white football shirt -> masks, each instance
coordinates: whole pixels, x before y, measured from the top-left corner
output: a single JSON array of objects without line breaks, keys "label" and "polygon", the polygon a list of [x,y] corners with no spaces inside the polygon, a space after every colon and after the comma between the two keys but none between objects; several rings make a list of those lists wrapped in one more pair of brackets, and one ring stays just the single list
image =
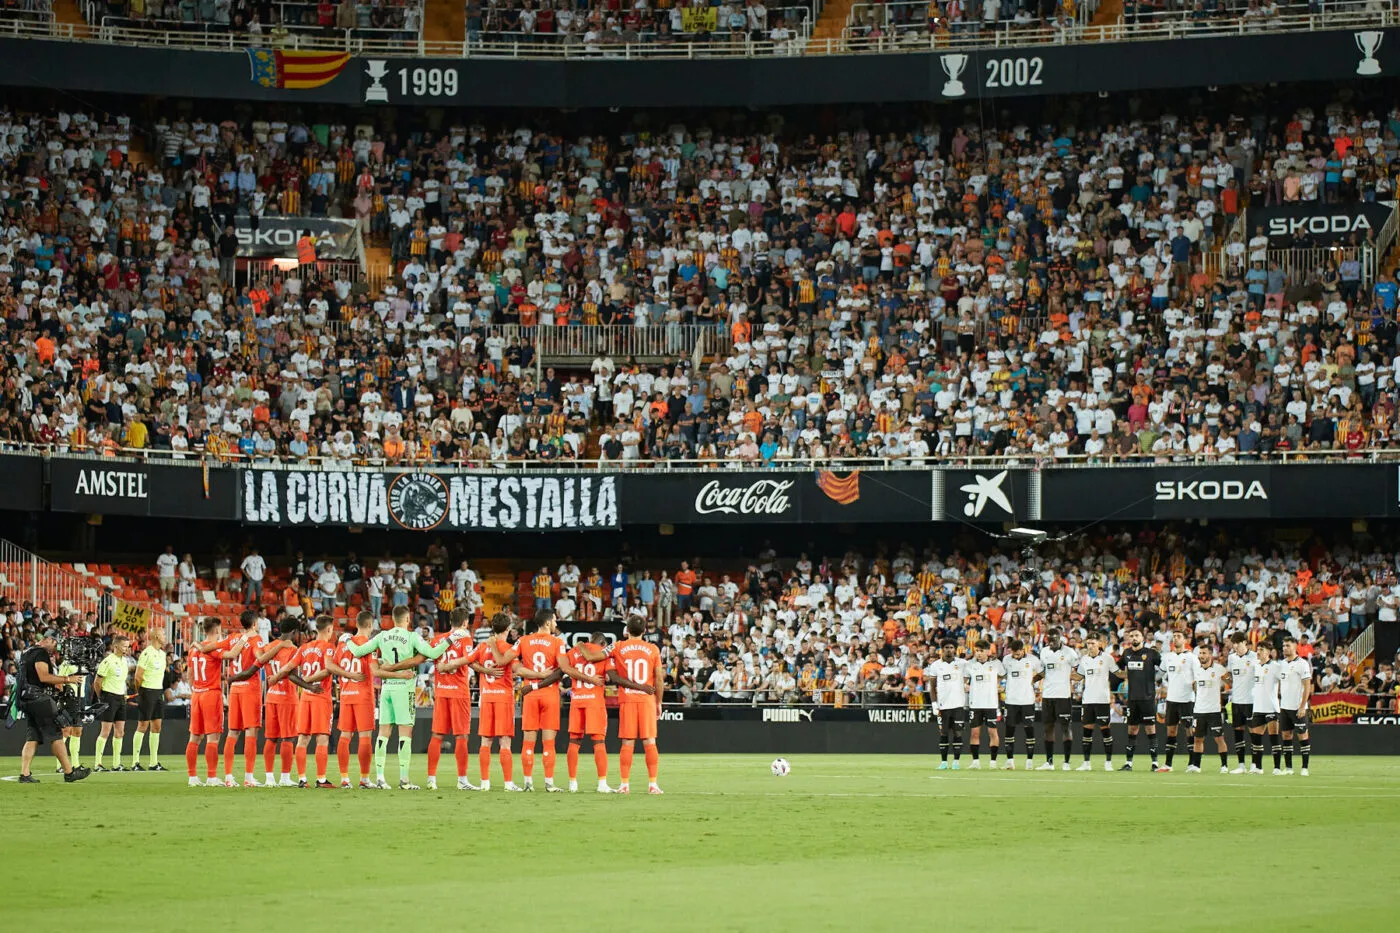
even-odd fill
[{"label": "white football shirt", "polygon": [[1252,699],[1254,713],[1278,713],[1280,709],[1279,702],[1279,686],[1281,675],[1280,661],[1261,662],[1256,658],[1252,663],[1254,683]]},{"label": "white football shirt", "polygon": [[1194,680],[1195,696],[1193,711],[1198,714],[1221,712],[1221,692],[1227,670],[1217,662],[1212,664],[1210,668],[1202,668],[1198,660],[1195,666],[1196,672]]},{"label": "white football shirt", "polygon": [[1168,651],[1162,654],[1162,668],[1166,675],[1167,693],[1167,702],[1186,703],[1193,702],[1194,696],[1195,675],[1199,667],[1195,655],[1190,650],[1179,653]]},{"label": "white football shirt", "polygon": [[1079,659],[1076,670],[1084,679],[1084,683],[1082,701],[1087,704],[1107,704],[1111,702],[1111,675],[1119,670],[1113,658],[1106,653],[1101,651],[1097,656],[1082,655]]},{"label": "white football shirt", "polygon": [[980,662],[973,660],[967,662],[964,668],[969,687],[969,707],[975,710],[996,710],[999,706],[998,682],[1004,671],[1001,662],[993,658]]},{"label": "white football shirt", "polygon": [[1227,669],[1231,679],[1230,701],[1234,704],[1247,705],[1252,703],[1255,686],[1255,670],[1256,660],[1253,652],[1240,655],[1232,652],[1228,658]]},{"label": "white football shirt", "polygon": [[966,691],[964,679],[964,667],[966,662],[962,659],[954,659],[951,663],[938,659],[925,668],[925,677],[935,682],[937,703],[940,709],[957,709],[966,707]]},{"label": "white football shirt", "polygon": [[1027,654],[1018,660],[1009,654],[1002,659],[1006,680],[1005,701],[1008,706],[1032,706],[1036,703],[1033,680],[1035,675],[1043,669],[1039,659],[1031,654]]},{"label": "white football shirt", "polygon": [[1053,650],[1047,647],[1041,649],[1039,657],[1044,670],[1044,677],[1042,685],[1042,697],[1052,699],[1068,699],[1071,694],[1070,675],[1078,659],[1078,654],[1071,648],[1062,645],[1061,649]]},{"label": "white football shirt", "polygon": [[1303,657],[1295,657],[1292,661],[1284,660],[1282,666],[1280,688],[1280,706],[1282,710],[1296,711],[1303,702],[1304,685],[1311,680],[1312,670],[1310,662]]}]

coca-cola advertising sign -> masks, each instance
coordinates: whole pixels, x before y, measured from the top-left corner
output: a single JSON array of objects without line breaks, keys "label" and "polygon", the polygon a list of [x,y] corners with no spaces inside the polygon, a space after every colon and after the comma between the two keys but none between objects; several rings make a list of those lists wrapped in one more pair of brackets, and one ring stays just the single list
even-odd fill
[{"label": "coca-cola advertising sign", "polygon": [[761,479],[746,483],[727,483],[716,480],[706,482],[695,496],[694,509],[697,515],[709,515],[720,514],[738,516],[782,516],[792,509],[793,503],[789,494],[795,480]]}]

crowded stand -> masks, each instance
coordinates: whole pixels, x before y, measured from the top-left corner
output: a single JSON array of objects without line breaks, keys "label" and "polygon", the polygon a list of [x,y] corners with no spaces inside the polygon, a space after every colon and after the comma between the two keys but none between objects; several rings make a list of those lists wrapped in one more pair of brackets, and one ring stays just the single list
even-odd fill
[{"label": "crowded stand", "polygon": [[[1386,542],[1371,538],[1310,539],[1298,545],[1254,535],[1177,527],[1100,529],[1033,551],[1020,551],[977,536],[953,548],[886,542],[870,554],[778,553],[766,543],[752,557],[668,562],[560,561],[519,573],[521,597],[508,608],[527,618],[540,610],[553,611],[563,623],[620,622],[639,617],[662,654],[674,702],[924,706],[924,670],[949,638],[968,650],[985,638],[999,658],[1016,638],[1038,650],[1055,627],[1076,651],[1095,633],[1116,653],[1130,627],[1143,629],[1147,642],[1165,651],[1177,633],[1222,652],[1233,634],[1242,633],[1251,646],[1292,636],[1313,666],[1316,692],[1350,691],[1367,695],[1375,711],[1390,713],[1399,699],[1395,659],[1356,657],[1352,641],[1373,623],[1395,625],[1400,607],[1400,564]],[[325,612],[345,626],[361,607],[383,618],[392,607],[409,606],[424,637],[449,629],[451,612],[460,606],[473,613],[480,641],[490,632],[481,578],[471,562],[453,559],[439,539],[421,556],[296,556],[269,567],[254,548],[236,556],[225,547],[198,562],[168,550],[151,565],[114,567],[128,583],[201,614],[256,608],[270,622],[280,614],[303,617]],[[9,661],[44,628],[105,629],[99,612],[80,617],[5,601],[1,660]],[[433,681],[424,667],[421,697],[430,702]]]},{"label": "crowded stand", "polygon": [[316,40],[317,45],[344,39],[415,42],[421,38],[423,23],[422,0],[392,0],[388,2],[358,3],[351,0],[308,2],[293,0],[110,0],[89,0],[81,5],[86,19],[92,25],[110,28],[244,36],[249,45],[293,46],[303,39]]},{"label": "crowded stand", "polygon": [[[10,345],[0,437],[69,449],[266,459],[480,464],[527,460],[684,460],[778,462],[832,457],[907,460],[976,455],[1112,458],[1249,457],[1296,452],[1354,454],[1391,445],[1395,416],[1395,284],[1386,267],[1366,282],[1353,250],[1332,250],[1325,266],[1283,271],[1278,244],[1238,223],[1245,203],[1390,199],[1397,114],[1345,101],[1281,112],[1185,117],[1165,111],[1087,132],[1068,127],[904,122],[892,131],[802,132],[775,114],[744,129],[680,123],[598,136],[454,125],[440,132],[379,133],[372,125],[160,118],[137,128],[124,116],[9,114],[1,127],[11,219],[0,248]],[[354,216],[368,241],[388,247],[395,274],[379,289],[351,273],[242,271],[233,226],[279,216]],[[570,366],[538,367],[532,343],[537,328],[596,333],[594,325],[710,333],[720,349],[695,368],[694,357],[619,358],[582,340]],[[143,138],[153,164],[130,164],[132,135]]]}]

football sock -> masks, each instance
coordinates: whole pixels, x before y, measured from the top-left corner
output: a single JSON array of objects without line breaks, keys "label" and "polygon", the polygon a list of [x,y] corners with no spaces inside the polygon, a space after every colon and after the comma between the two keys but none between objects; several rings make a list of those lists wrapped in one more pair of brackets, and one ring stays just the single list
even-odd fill
[{"label": "football sock", "polygon": [[103,736],[99,735],[97,739],[94,757],[95,766],[100,767],[108,744],[108,738]]},{"label": "football sock", "polygon": [[1202,759],[1202,752],[1199,752],[1192,750],[1189,756],[1189,765],[1193,767],[1199,767]]},{"label": "football sock", "polygon": [[281,773],[285,775],[290,773],[293,757],[293,751],[295,743],[290,740],[283,740],[281,744]]},{"label": "football sock", "polygon": [[1250,740],[1251,744],[1252,762],[1254,767],[1261,769],[1263,758],[1263,736],[1258,734],[1251,733]]},{"label": "football sock", "polygon": [[600,781],[606,780],[608,773],[608,759],[603,737],[599,736],[593,743],[593,752],[598,779]]},{"label": "football sock", "polygon": [[113,744],[111,752],[112,769],[116,769],[121,767],[121,749],[123,737],[118,735],[113,737]]},{"label": "football sock", "polygon": [[1087,738],[1081,741],[1081,748],[1083,761],[1087,763],[1090,759],[1092,744],[1092,739]]},{"label": "football sock", "polygon": [[556,756],[553,740],[546,742],[542,754],[545,779],[548,782],[552,782],[554,777]]},{"label": "football sock", "polygon": [[76,768],[80,766],[80,754],[81,736],[69,736],[66,742],[71,765]]},{"label": "football sock", "polygon": [[1219,753],[1222,768],[1223,767],[1228,767],[1229,753],[1228,751],[1223,751]]},{"label": "football sock", "polygon": [[580,747],[579,743],[571,742],[568,745],[566,755],[566,764],[569,781],[573,781],[577,779],[578,766],[580,751]]},{"label": "football sock", "polygon": [[993,744],[990,748],[990,758],[992,763],[994,764],[998,761],[999,746]]},{"label": "football sock", "polygon": [[1155,730],[1146,733],[1147,737],[1147,744],[1153,765],[1155,765],[1158,759],[1158,755],[1156,741]]},{"label": "football sock", "polygon": [[[133,767],[139,764],[141,753],[147,737],[147,733],[141,732],[137,732],[133,738],[132,755],[132,763]],[[67,742],[69,749],[70,761],[75,758],[72,748],[72,738],[70,737]]]},{"label": "football sock", "polygon": [[383,779],[387,753],[387,744],[388,740],[385,736],[380,736],[375,738],[374,761],[376,775],[379,779]]},{"label": "football sock", "polygon": [[430,740],[427,752],[427,776],[434,779],[436,776],[441,753],[442,739],[438,736],[433,736]]},{"label": "football sock", "polygon": [[1138,742],[1138,736],[1129,734],[1125,750],[1128,765],[1133,763]]},{"label": "football sock", "polygon": [[237,749],[237,738],[231,735],[225,738],[223,749],[225,765],[224,771],[225,775],[232,775],[234,759]]},{"label": "football sock", "polygon": [[491,753],[489,744],[483,740],[479,750],[479,763],[480,777],[483,782],[489,780],[490,775]]},{"label": "football sock", "polygon": [[148,766],[152,767],[158,764],[160,736],[159,731],[152,731],[150,734],[148,750]]},{"label": "football sock", "polygon": [[1111,733],[1105,733],[1103,737],[1103,742],[1105,761],[1110,762],[1112,761],[1114,749],[1114,743]]},{"label": "football sock", "polygon": [[1025,728],[1026,755],[1028,762],[1034,759],[1036,747],[1036,738],[1033,727],[1027,725]]},{"label": "football sock", "polygon": [[212,779],[217,776],[219,750],[216,743],[206,742],[205,747],[205,760],[207,776]]},{"label": "football sock", "polygon": [[521,755],[522,772],[524,777],[528,780],[533,779],[534,754],[535,754],[533,745],[523,749]]},{"label": "football sock", "polygon": [[1169,744],[1166,750],[1165,761],[1167,767],[1172,767],[1176,751],[1176,748],[1174,744]]},{"label": "football sock", "polygon": [[251,732],[245,735],[243,748],[245,764],[245,773],[249,775],[253,774],[257,756],[257,741],[255,736]]},{"label": "football sock", "polygon": [[469,759],[466,737],[459,737],[454,744],[454,752],[457,775],[460,780],[466,778]]},{"label": "football sock", "polygon": [[1068,738],[1064,738],[1062,741],[1062,755],[1064,763],[1068,763],[1071,757],[1072,751],[1072,740]]},{"label": "football sock", "polygon": [[654,784],[657,780],[659,769],[659,753],[657,747],[654,745],[644,745],[644,753],[648,775],[649,782]]},{"label": "football sock", "polygon": [[940,739],[939,747],[940,757],[942,761],[946,762],[948,754],[948,746],[949,744],[945,737]]},{"label": "football sock", "polygon": [[1246,747],[1246,740],[1245,738],[1246,730],[1242,728],[1235,729],[1235,751],[1237,756],[1238,764],[1242,765],[1245,763]]},{"label": "football sock", "polygon": [[318,743],[315,753],[316,768],[317,770],[316,774],[318,782],[323,782],[326,780],[329,758],[329,745]]},{"label": "football sock", "polygon": [[620,752],[619,758],[620,772],[620,781],[623,783],[628,783],[634,754],[634,750],[631,742],[627,742],[623,746]]},{"label": "football sock", "polygon": [[304,745],[298,744],[295,747],[295,763],[297,776],[299,780],[305,780],[306,776],[307,760],[307,750]]},{"label": "football sock", "polygon": [[198,746],[195,741],[190,741],[186,747],[186,755],[188,776],[192,778],[197,777]]},{"label": "football sock", "polygon": [[955,738],[953,744],[954,757],[955,761],[960,761],[962,753],[962,741],[960,736]]},{"label": "football sock", "polygon": [[513,755],[511,751],[508,747],[503,747],[498,750],[498,754],[503,774],[504,782],[508,784],[513,781],[513,772],[514,768]]},{"label": "football sock", "polygon": [[1285,768],[1290,770],[1293,766],[1293,759],[1294,749],[1292,740],[1287,740],[1285,744],[1283,752],[1284,754]]},{"label": "football sock", "polygon": [[268,739],[264,741],[263,754],[265,772],[269,775],[273,774],[276,755],[276,744],[274,740]]},{"label": "football sock", "polygon": [[1306,769],[1309,767],[1311,746],[1310,745],[1310,740],[1303,740],[1300,746],[1301,762],[1302,768]]},{"label": "football sock", "polygon": [[980,758],[980,741],[971,745],[971,756],[974,761],[978,761]]},{"label": "football sock", "polygon": [[400,782],[407,781],[410,779],[411,762],[412,754],[410,737],[399,737],[398,754],[398,760],[400,771]]},{"label": "football sock", "polygon": [[373,743],[370,737],[362,735],[359,740],[358,747],[358,759],[361,777],[368,778],[370,771],[371,764]]},{"label": "football sock", "polygon": [[339,738],[337,744],[337,763],[339,771],[343,780],[349,780],[350,737],[343,733]]},{"label": "football sock", "polygon": [[1281,765],[1282,747],[1281,739],[1276,736],[1272,738],[1271,748],[1274,766],[1277,770]]}]

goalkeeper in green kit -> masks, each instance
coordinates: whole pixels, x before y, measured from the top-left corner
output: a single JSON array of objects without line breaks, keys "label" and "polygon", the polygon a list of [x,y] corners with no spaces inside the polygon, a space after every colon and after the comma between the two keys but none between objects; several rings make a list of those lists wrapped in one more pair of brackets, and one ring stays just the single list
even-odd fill
[{"label": "goalkeeper in green kit", "polygon": [[[415,718],[414,699],[415,678],[411,675],[403,679],[383,679],[379,704],[379,732],[375,745],[375,761],[378,789],[390,789],[383,774],[391,727],[398,726],[400,778],[399,785],[400,790],[419,790],[410,780],[412,730]],[[408,627],[412,615],[407,607],[399,606],[392,611],[394,628],[380,632],[361,645],[351,643],[346,646],[356,658],[377,651],[377,660],[382,667],[389,667],[417,656],[430,660],[438,658],[451,646],[446,640],[434,648]]]}]

